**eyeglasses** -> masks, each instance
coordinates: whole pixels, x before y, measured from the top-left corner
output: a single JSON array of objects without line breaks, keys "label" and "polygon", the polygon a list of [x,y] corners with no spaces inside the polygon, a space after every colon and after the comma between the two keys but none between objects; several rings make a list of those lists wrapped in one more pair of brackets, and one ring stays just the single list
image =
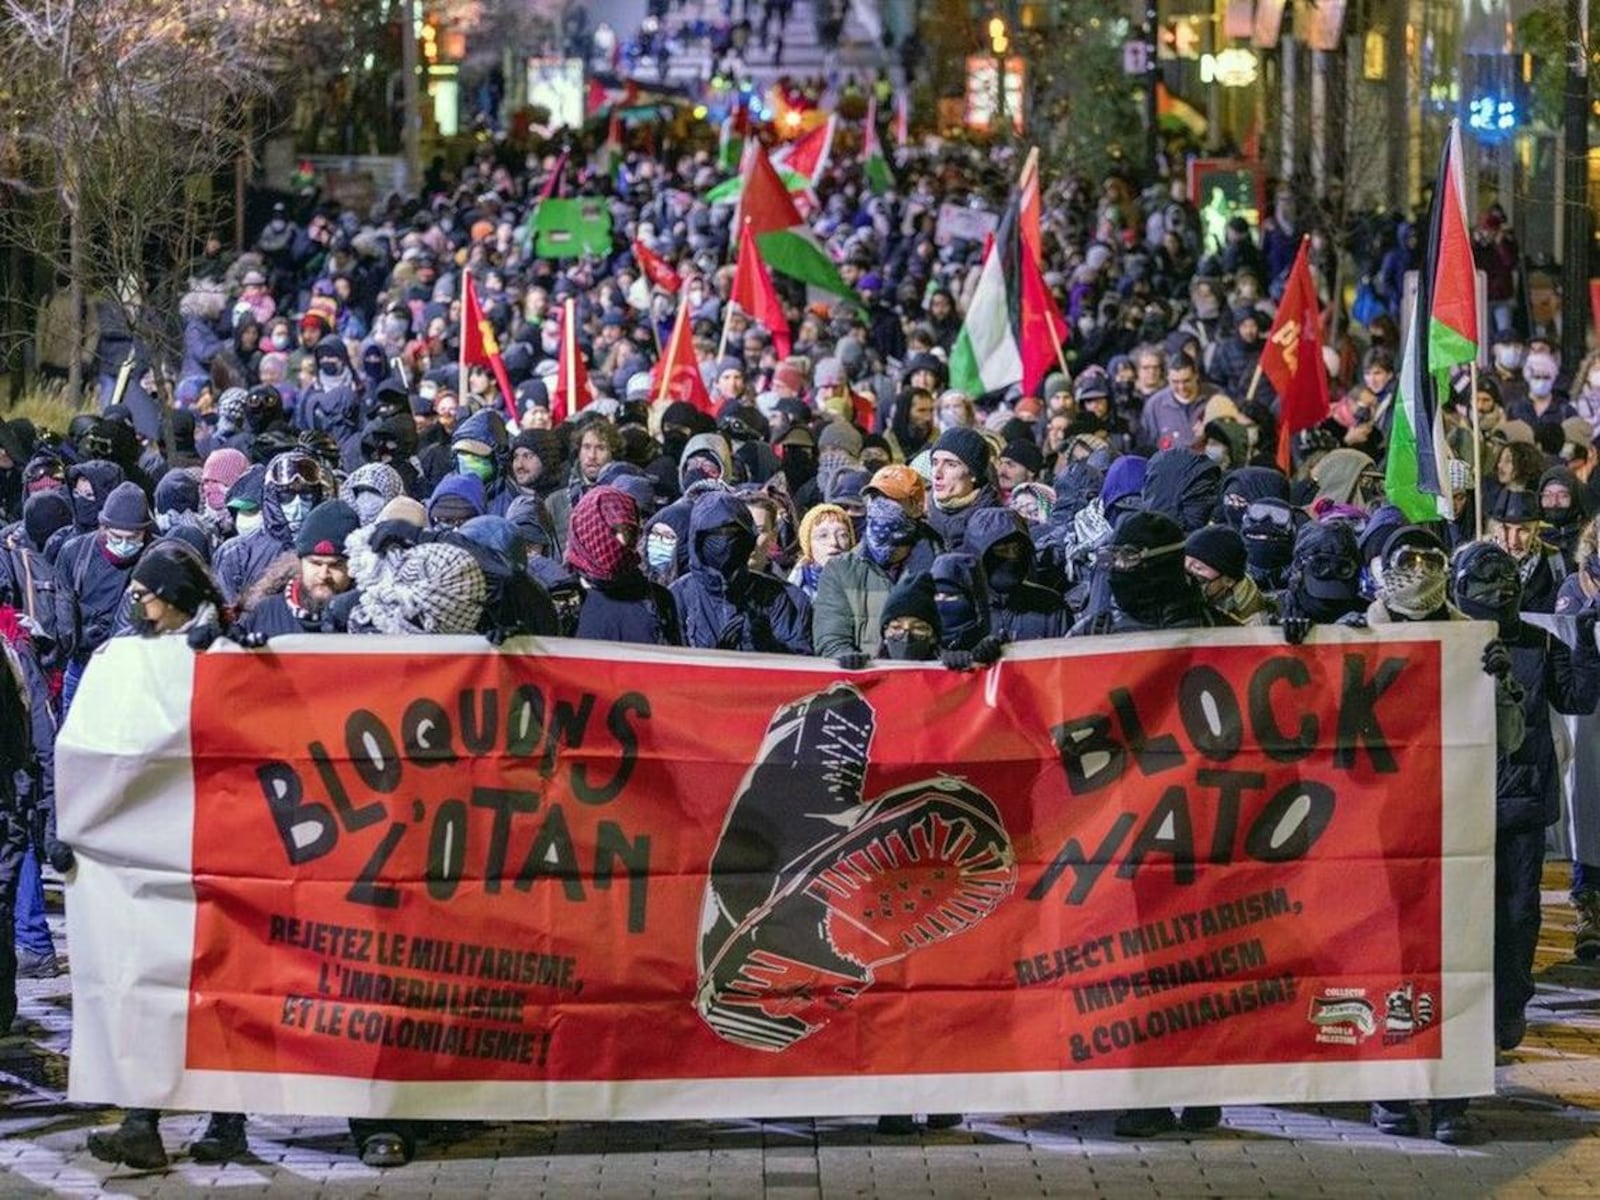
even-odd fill
[{"label": "eyeglasses", "polygon": [[136,585],[129,588],[129,597],[135,604],[142,605],[154,597],[154,593]]},{"label": "eyeglasses", "polygon": [[1180,541],[1166,545],[1150,548],[1114,544],[1099,548],[1095,554],[1095,566],[1119,572],[1131,571],[1154,559],[1181,552],[1185,549],[1185,543]]}]

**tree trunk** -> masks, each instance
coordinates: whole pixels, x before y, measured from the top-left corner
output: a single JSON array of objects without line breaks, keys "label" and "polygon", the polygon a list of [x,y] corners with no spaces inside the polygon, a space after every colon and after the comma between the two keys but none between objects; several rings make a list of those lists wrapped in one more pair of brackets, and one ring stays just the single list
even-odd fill
[{"label": "tree trunk", "polygon": [[75,202],[69,206],[69,244],[68,281],[70,314],[69,327],[71,351],[68,366],[67,391],[69,400],[74,404],[81,403],[84,391],[82,351],[85,327],[85,298],[83,282],[84,237],[80,207]]}]

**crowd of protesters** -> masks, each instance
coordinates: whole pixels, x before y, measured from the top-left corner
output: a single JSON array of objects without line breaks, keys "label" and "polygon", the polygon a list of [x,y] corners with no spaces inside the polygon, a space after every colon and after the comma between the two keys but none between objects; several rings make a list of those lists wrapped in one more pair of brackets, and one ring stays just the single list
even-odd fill
[{"label": "crowd of protesters", "polygon": [[[1517,1046],[1532,985],[1545,829],[1557,816],[1559,778],[1549,710],[1591,712],[1600,694],[1594,625],[1600,606],[1600,355],[1570,365],[1499,306],[1492,367],[1445,395],[1454,520],[1415,525],[1384,501],[1384,464],[1397,383],[1395,299],[1417,252],[1410,227],[1394,221],[1355,250],[1367,269],[1363,325],[1340,319],[1325,359],[1336,403],[1328,420],[1296,441],[1292,474],[1276,466],[1275,396],[1256,368],[1277,295],[1304,233],[1326,306],[1345,232],[1303,228],[1285,188],[1259,230],[1236,218],[1210,242],[1180,180],[1139,191],[1121,177],[1055,179],[1043,204],[1046,281],[1070,325],[1064,365],[1036,390],[971,395],[948,388],[949,364],[983,246],[935,236],[940,204],[1001,204],[1016,163],[961,148],[902,152],[895,191],[874,196],[854,163],[835,164],[818,186],[812,224],[856,299],[813,305],[780,276],[794,343],[787,354],[729,303],[731,206],[701,199],[720,178],[709,153],[631,154],[613,176],[583,174],[577,189],[608,200],[616,237],[609,257],[548,260],[532,255],[523,223],[558,156],[514,160],[488,146],[453,177],[434,171],[430,192],[357,211],[328,202],[276,213],[245,255],[208,245],[182,307],[176,394],[141,431],[137,405],[109,403],[58,431],[0,424],[0,512],[5,519],[0,621],[14,680],[0,744],[19,782],[0,839],[0,896],[17,941],[0,939],[0,1030],[15,1016],[14,978],[56,972],[37,864],[70,870],[73,852],[54,835],[51,757],[53,734],[94,654],[113,637],[183,636],[199,650],[224,637],[252,646],[289,633],[480,634],[496,644],[524,635],[827,657],[852,670],[889,658],[974,670],[1023,640],[1263,624],[1298,643],[1316,626],[1475,619],[1499,626],[1483,667],[1497,678],[1496,1040]],[[666,398],[651,371],[684,304],[713,410]],[[488,367],[458,368],[463,274],[473,275],[513,390],[504,397]],[[593,398],[560,421],[551,412],[565,301],[573,300]],[[166,1162],[153,1111],[92,1139],[96,1155],[145,1167]],[[1579,958],[1600,957],[1600,865],[1575,864]],[[355,1129],[368,1162],[403,1162],[416,1131],[385,1122]],[[1218,1109],[1124,1113],[1119,1133],[1214,1126]],[[218,1113],[191,1152],[214,1161],[244,1152],[244,1118]],[[148,405],[150,350],[119,341],[99,359],[104,400],[129,349],[139,363],[125,384]],[[1465,1102],[1435,1102],[1431,1132],[1445,1142],[1466,1138]],[[676,292],[652,284],[633,257],[635,243],[660,254],[682,277]],[[1399,1101],[1373,1108],[1382,1129],[1417,1132],[1415,1109]],[[1571,645],[1523,621],[1526,612],[1575,616]],[[1504,261],[1509,230],[1491,207],[1479,245]]]}]

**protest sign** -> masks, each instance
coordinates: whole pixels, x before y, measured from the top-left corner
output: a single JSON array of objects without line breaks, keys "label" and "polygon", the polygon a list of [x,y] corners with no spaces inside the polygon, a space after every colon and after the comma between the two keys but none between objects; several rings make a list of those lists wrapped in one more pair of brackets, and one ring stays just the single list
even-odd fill
[{"label": "protest sign", "polygon": [[935,243],[941,247],[955,240],[961,240],[981,245],[998,228],[999,216],[995,213],[949,202],[940,204],[935,230]]},{"label": "protest sign", "polygon": [[62,832],[79,854],[68,897],[74,1000],[71,1098],[162,1107],[349,1115],[624,1119],[964,1110],[1009,1111],[1470,1094],[1492,1090],[1493,685],[1477,666],[1488,627],[1463,623],[1324,632],[1300,648],[1255,629],[1074,640],[1013,647],[994,669],[966,674],[909,665],[846,673],[823,661],[555,641],[491,649],[478,639],[288,638],[264,652],[190,652],[181,639],[116,639],[89,667],[58,749]]},{"label": "protest sign", "polygon": [[536,236],[535,253],[542,258],[566,258],[586,255],[603,256],[611,252],[612,218],[604,200],[590,198],[568,199],[552,197],[540,201],[533,217]]}]

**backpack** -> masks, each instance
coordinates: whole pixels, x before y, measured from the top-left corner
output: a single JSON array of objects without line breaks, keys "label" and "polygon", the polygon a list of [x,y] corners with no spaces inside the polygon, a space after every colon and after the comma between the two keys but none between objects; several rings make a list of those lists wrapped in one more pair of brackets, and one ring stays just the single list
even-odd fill
[{"label": "backpack", "polygon": [[16,609],[27,617],[34,627],[33,638],[41,666],[47,670],[61,669],[71,660],[77,649],[80,633],[80,619],[76,596],[63,583],[56,569],[45,558],[29,548],[7,543],[0,557],[6,576],[5,580]]}]

